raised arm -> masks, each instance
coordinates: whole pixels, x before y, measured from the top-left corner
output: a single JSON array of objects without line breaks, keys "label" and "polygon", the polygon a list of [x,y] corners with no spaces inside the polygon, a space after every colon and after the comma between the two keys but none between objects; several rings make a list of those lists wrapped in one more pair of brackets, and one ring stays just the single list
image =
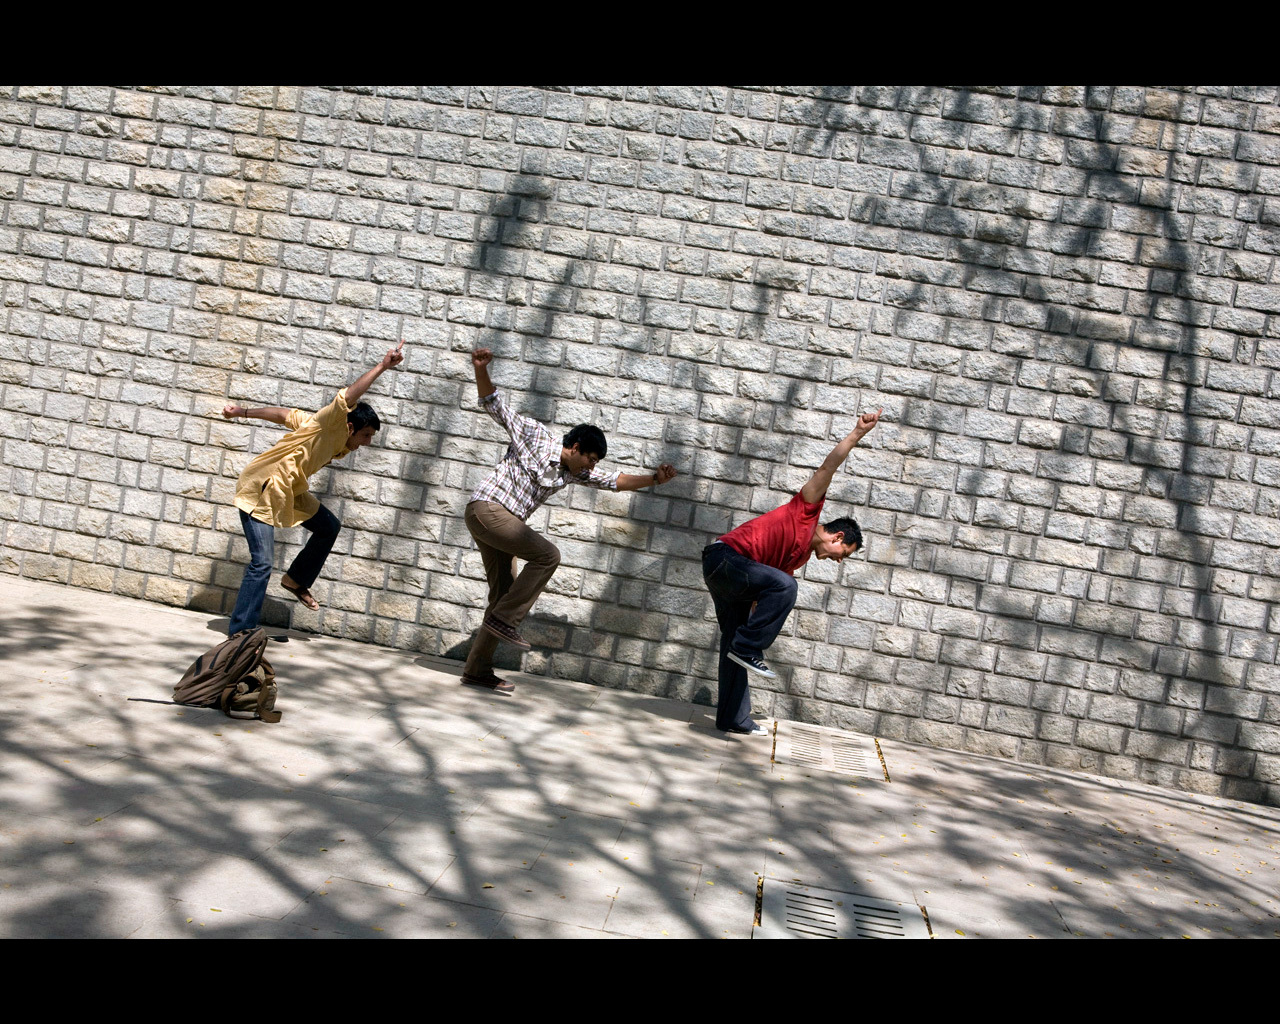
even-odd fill
[{"label": "raised arm", "polygon": [[667,483],[677,475],[673,465],[669,464],[661,464],[655,472],[648,474],[620,474],[617,481],[617,490],[622,491],[639,490],[652,485]]},{"label": "raised arm", "polygon": [[404,343],[403,338],[395,349],[389,349],[382,359],[370,369],[363,374],[352,384],[347,387],[346,392],[347,406],[353,408],[382,372],[398,365],[405,359],[402,350]]},{"label": "raised arm", "polygon": [[222,411],[223,418],[230,419],[238,417],[256,418],[282,425],[286,425],[286,418],[290,410],[282,407],[270,407],[250,408],[234,405],[225,405]]},{"label": "raised arm", "polygon": [[845,461],[858,441],[878,424],[882,410],[878,410],[875,414],[865,413],[860,416],[853,430],[833,448],[822,464],[813,474],[801,489],[800,493],[804,501],[813,504],[823,499],[829,487],[835,472]]},{"label": "raised arm", "polygon": [[492,351],[485,348],[478,348],[471,355],[479,397],[483,399],[496,390],[490,379],[487,367],[492,359]]}]

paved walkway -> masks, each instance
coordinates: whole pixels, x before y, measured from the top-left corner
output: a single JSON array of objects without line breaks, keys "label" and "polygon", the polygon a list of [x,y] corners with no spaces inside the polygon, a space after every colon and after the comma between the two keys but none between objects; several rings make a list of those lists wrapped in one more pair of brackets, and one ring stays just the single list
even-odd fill
[{"label": "paved walkway", "polygon": [[282,684],[279,725],[233,721],[216,712],[162,703],[193,657],[217,642],[226,622],[200,613],[0,575],[6,614],[0,649],[0,936],[159,937],[751,937],[761,877],[768,926],[775,896],[796,883],[887,900],[938,938],[990,936],[1280,936],[1280,810],[886,741],[879,744],[891,778],[857,778],[772,763],[772,738],[722,737],[705,707],[512,672],[518,693],[505,699],[458,685],[459,665],[401,651],[298,633],[268,651]]}]

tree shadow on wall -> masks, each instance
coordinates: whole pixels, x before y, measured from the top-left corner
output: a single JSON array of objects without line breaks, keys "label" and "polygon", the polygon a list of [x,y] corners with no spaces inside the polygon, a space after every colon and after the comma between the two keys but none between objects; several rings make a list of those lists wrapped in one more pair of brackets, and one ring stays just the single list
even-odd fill
[{"label": "tree shadow on wall", "polygon": [[[531,225],[541,217],[541,201],[554,198],[554,184],[528,175],[517,177],[513,193],[497,197],[490,206],[493,217],[477,250],[476,269],[471,276],[491,298],[517,296],[516,316],[504,316],[505,328],[487,326],[476,332],[473,344],[491,347],[497,357],[524,369],[522,394],[513,403],[517,411],[543,423],[553,424],[558,401],[580,399],[576,381],[578,371],[566,366],[563,376],[575,382],[570,392],[557,380],[557,361],[544,361],[538,337],[557,336],[557,316],[597,317],[602,325],[613,320],[597,311],[579,312],[574,298],[592,283],[593,267],[605,265],[601,259],[561,258],[554,281],[539,284],[517,279],[526,272],[530,252],[537,253],[542,236],[531,237]],[[682,475],[675,484],[664,488],[659,499],[668,510],[653,528],[678,527],[691,522],[703,504],[686,496],[696,473],[697,449],[713,450],[716,424],[709,431],[664,428],[664,437],[646,440],[618,439],[612,444],[610,462],[623,473],[671,460]],[[623,327],[606,338],[594,335],[588,343],[621,350],[621,362],[612,364],[617,381],[635,380],[643,368],[628,367],[628,353],[662,352],[667,332],[650,323],[650,299],[642,294],[635,299],[630,315],[616,321]],[[579,488],[570,487],[563,498],[548,506],[549,514],[564,506],[598,512],[596,500],[580,500]],[[615,397],[618,403],[602,410],[605,430],[617,429],[627,396],[619,392]],[[672,365],[668,370],[667,385],[678,375],[689,379],[674,382],[691,386],[696,371]],[[768,308],[770,288],[754,285],[759,313]],[[446,651],[449,657],[464,657],[471,645],[465,640]],[[583,382],[581,399],[598,404],[604,399],[598,394],[586,394],[593,377]],[[728,470],[746,483],[750,459]],[[784,399],[789,405],[797,387],[793,381]],[[601,236],[586,230],[590,246]],[[506,439],[494,429],[495,447]],[[668,415],[667,422],[683,422],[684,417]],[[618,565],[626,573],[625,555]],[[592,599],[609,601],[608,593]],[[749,337],[751,327],[738,333]],[[632,502],[647,500],[637,495]]]},{"label": "tree shadow on wall", "polygon": [[[936,285],[969,288],[980,278],[990,294],[973,311],[989,322],[1013,324],[1038,337],[1034,347],[1011,347],[1009,385],[1029,384],[1054,397],[1059,437],[1051,449],[1042,441],[1025,451],[1038,467],[1035,478],[1052,481],[1052,493],[1038,534],[1096,544],[1099,559],[1116,559],[1123,569],[1087,572],[1091,586],[1107,586],[1113,614],[1084,628],[1075,619],[1065,627],[1085,642],[1081,652],[1111,674],[1111,690],[1168,710],[1183,720],[1177,729],[1143,719],[1141,727],[1175,735],[1153,756],[1118,748],[1114,753],[1138,758],[1147,777],[1171,765],[1190,770],[1191,741],[1205,738],[1219,747],[1223,791],[1255,800],[1265,792],[1262,783],[1248,781],[1250,755],[1239,748],[1239,693],[1225,662],[1230,635],[1219,619],[1220,599],[1211,592],[1210,548],[1220,530],[1206,504],[1212,489],[1206,478],[1204,416],[1222,415],[1196,406],[1213,355],[1241,358],[1251,350],[1248,340],[1239,353],[1220,353],[1196,320],[1197,262],[1186,221],[1173,211],[1171,197],[1143,186],[1159,179],[1122,171],[1120,145],[1096,141],[1101,115],[1091,109],[1094,141],[1068,135],[1063,143],[1067,166],[1088,177],[1087,199],[1073,204],[1073,222],[1031,220],[1021,208],[1021,189],[968,185],[966,202],[995,215],[983,238],[955,237],[946,260],[965,259],[957,276],[923,265],[908,269],[884,302],[909,310],[938,312]],[[1003,620],[998,632],[989,621],[985,638],[1035,651],[1043,628],[1054,622],[1004,588],[978,580],[974,606]],[[1123,500],[1123,534],[1102,520],[1122,518],[1119,507],[1100,511],[1081,537],[1072,534],[1075,506],[1067,492],[1078,466],[1088,461],[1102,468],[1117,464],[1134,472],[1114,480],[1106,495]],[[1150,271],[1145,289],[1124,282],[1097,283],[1098,262],[1116,258],[1119,231],[1108,229],[1121,209],[1143,230],[1134,259]],[[986,443],[983,473],[1008,471],[1010,485],[1028,474],[1019,437],[1006,448]],[[960,222],[950,204],[964,184],[938,176],[926,180],[935,196],[923,223]],[[943,415],[932,402],[906,400],[902,416],[924,426]],[[1108,579],[1118,573],[1160,590],[1160,604],[1150,609],[1133,585]],[[1045,266],[1020,241],[1025,230],[1044,227]],[[976,496],[1017,503],[1016,494],[979,490]],[[1108,316],[1117,294],[1126,297],[1121,317]],[[1018,558],[1035,558],[1033,533]],[[1111,411],[1104,421],[1093,415],[1101,402]],[[970,97],[961,94],[955,110],[962,115]],[[1032,118],[1036,110],[1020,105],[1014,111]],[[1036,709],[1037,737],[1046,711]],[[1121,318],[1134,326],[1119,332]],[[1218,706],[1208,711],[1206,693]]]}]

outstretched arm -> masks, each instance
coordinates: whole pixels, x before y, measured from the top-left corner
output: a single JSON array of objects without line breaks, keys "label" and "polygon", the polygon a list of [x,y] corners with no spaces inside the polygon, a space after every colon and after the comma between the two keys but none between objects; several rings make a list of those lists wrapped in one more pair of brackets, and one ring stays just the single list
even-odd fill
[{"label": "outstretched arm", "polygon": [[813,474],[801,489],[801,495],[804,501],[813,504],[823,499],[829,487],[835,472],[845,461],[858,441],[878,424],[882,409],[873,414],[865,413],[860,416],[853,430],[833,448],[822,464]]},{"label": "outstretched arm", "polygon": [[617,490],[622,491],[639,490],[652,485],[666,483],[677,475],[676,471],[671,464],[661,464],[656,471],[650,474],[620,474],[617,481]]},{"label": "outstretched arm", "polygon": [[490,379],[487,367],[492,359],[492,351],[485,348],[478,348],[471,355],[479,397],[483,399],[496,390]]},{"label": "outstretched arm", "polygon": [[230,404],[223,407],[222,414],[224,418],[229,419],[239,417],[256,418],[282,425],[286,424],[286,419],[290,410],[282,407],[271,407],[249,408]]},{"label": "outstretched arm", "polygon": [[348,407],[353,408],[382,372],[398,365],[405,359],[402,350],[404,343],[403,338],[395,349],[389,349],[382,359],[346,388],[346,399]]}]

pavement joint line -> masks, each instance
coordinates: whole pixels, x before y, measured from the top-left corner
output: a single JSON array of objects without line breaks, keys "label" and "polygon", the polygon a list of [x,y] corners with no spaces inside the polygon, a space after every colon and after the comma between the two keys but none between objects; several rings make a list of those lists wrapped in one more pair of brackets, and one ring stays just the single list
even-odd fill
[{"label": "pavement joint line", "polygon": [[[750,936],[754,919],[748,876],[755,870],[757,897],[774,872],[838,892],[874,884],[912,893],[934,938],[1039,934],[1279,936],[1280,809],[1265,807],[873,737],[882,768],[896,760],[892,787],[797,767],[775,775],[779,720],[767,747],[715,736],[707,706],[519,672],[523,704],[461,699],[456,666],[422,663],[421,655],[324,635],[275,652],[285,719],[277,725],[239,722],[123,697],[165,699],[190,661],[214,643],[207,613],[169,608],[157,633],[154,604],[22,578],[0,577],[10,601],[5,660],[35,678],[55,708],[36,730],[18,728],[27,706],[9,703],[0,713],[0,758],[10,782],[0,794],[0,935],[111,937],[162,935],[278,936],[311,929],[373,937],[473,934]],[[392,881],[448,857],[448,887],[432,881],[428,899],[385,900],[377,883],[349,886],[322,910],[314,902],[329,875],[319,859],[308,866],[270,852],[293,835],[378,839],[341,871]],[[359,667],[353,708],[333,705],[335,666]],[[504,879],[529,870],[539,878],[536,892],[506,891]],[[621,869],[606,912],[595,881]],[[50,621],[75,622],[75,632],[46,643]],[[557,850],[528,864],[530,847],[545,841]],[[281,910],[296,893],[308,917]],[[175,883],[199,901],[177,901]],[[145,651],[144,671],[127,664]],[[683,891],[690,870],[699,883]]]}]

